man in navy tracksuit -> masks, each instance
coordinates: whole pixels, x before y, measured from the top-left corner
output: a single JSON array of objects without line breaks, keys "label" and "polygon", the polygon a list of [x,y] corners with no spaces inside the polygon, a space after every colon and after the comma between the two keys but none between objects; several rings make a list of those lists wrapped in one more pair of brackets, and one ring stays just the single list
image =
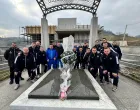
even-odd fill
[{"label": "man in navy tracksuit", "polygon": [[50,45],[50,49],[49,47],[46,51],[46,58],[48,62],[48,69],[51,69],[52,64],[53,66],[53,68],[56,69],[57,67],[57,56],[58,58],[57,52],[53,47],[53,45]]},{"label": "man in navy tracksuit", "polygon": [[98,68],[100,67],[101,63],[101,57],[99,53],[97,53],[97,49],[98,48],[94,47],[93,46],[92,51],[89,58],[89,70],[93,77],[96,78],[97,76]]},{"label": "man in navy tracksuit", "polygon": [[[44,65],[45,69],[44,67],[44,73],[46,73],[47,69],[47,63],[46,56],[46,52],[45,52],[43,47],[40,47],[40,51],[38,53],[37,58],[37,62],[36,60],[37,65],[41,66],[40,65],[40,64]],[[37,68],[38,73],[41,74],[39,70],[41,68]]]},{"label": "man in navy tracksuit", "polygon": [[108,47],[104,49],[104,53],[102,57],[102,61],[103,73],[107,78],[108,74],[111,74],[112,72],[113,80],[113,86],[112,90],[115,91],[117,90],[119,76],[118,78],[118,70],[119,72],[118,63],[119,65],[118,57],[115,53],[111,51],[109,47]]},{"label": "man in navy tracksuit", "polygon": [[33,55],[29,53],[29,49],[26,47],[24,48],[23,49],[23,53],[22,53],[16,57],[14,64],[15,62],[15,81],[16,85],[15,90],[17,90],[19,88],[20,84],[20,77],[23,70],[26,69],[28,70],[28,73],[31,80],[32,82],[36,81],[34,80],[35,76],[35,70],[36,66],[35,59]]},{"label": "man in navy tracksuit", "polygon": [[103,46],[103,43],[107,43],[108,45],[108,47],[114,47],[106,40],[108,39],[104,38],[102,40],[101,46]]},{"label": "man in navy tracksuit", "polygon": [[84,69],[88,67],[88,60],[91,53],[90,52],[90,48],[87,48],[86,52],[83,57],[83,65],[82,63],[83,69]]},{"label": "man in navy tracksuit", "polygon": [[83,58],[84,54],[83,49],[82,47],[79,47],[79,51],[75,54],[77,54],[77,58],[74,68],[75,70],[76,68],[79,69],[79,63],[80,65],[80,69],[82,66],[83,62]]},{"label": "man in navy tracksuit", "polygon": [[118,46],[116,41],[113,42],[113,46],[114,50],[118,53],[118,58],[120,61],[122,57],[122,53],[120,47]]}]

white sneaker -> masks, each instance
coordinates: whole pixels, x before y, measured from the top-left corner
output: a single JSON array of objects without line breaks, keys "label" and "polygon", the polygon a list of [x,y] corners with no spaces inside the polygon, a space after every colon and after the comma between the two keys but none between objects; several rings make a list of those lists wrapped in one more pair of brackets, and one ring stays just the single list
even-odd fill
[{"label": "white sneaker", "polygon": [[40,75],[38,75],[37,74],[36,79],[39,79],[40,77]]},{"label": "white sneaker", "polygon": [[15,88],[13,89],[17,90],[20,86],[19,84],[16,84]]},{"label": "white sneaker", "polygon": [[30,81],[33,83],[36,81],[34,79]]},{"label": "white sneaker", "polygon": [[117,87],[115,86],[113,86],[112,90],[114,93],[117,89]]}]

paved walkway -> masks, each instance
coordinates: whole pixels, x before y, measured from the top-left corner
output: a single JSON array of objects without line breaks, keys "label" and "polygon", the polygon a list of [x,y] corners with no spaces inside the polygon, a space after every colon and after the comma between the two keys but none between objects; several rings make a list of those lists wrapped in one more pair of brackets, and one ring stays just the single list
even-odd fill
[{"label": "paved walkway", "polygon": [[[119,110],[138,110],[138,106],[140,101],[140,84],[136,83],[136,82],[129,79],[123,76],[120,76],[120,78],[119,87],[117,92],[112,92],[111,88],[112,88],[111,84],[102,86],[102,87],[114,103],[118,109]],[[9,107],[10,104],[21,94],[32,84],[30,81],[28,83],[26,80],[21,82],[21,87],[20,89],[16,91],[12,88],[14,88],[14,85],[10,85],[8,84],[9,80],[5,80],[5,81],[0,83],[0,110],[10,110]],[[24,74],[23,77],[26,78],[27,78],[26,74]]]},{"label": "paved walkway", "polygon": [[102,87],[110,98],[114,103],[118,109],[119,110],[139,110],[138,108],[140,101],[140,84],[136,83],[136,82],[121,75],[120,74],[119,82],[119,86],[117,91],[116,92],[112,92],[111,90],[112,86],[111,84],[103,86]]}]

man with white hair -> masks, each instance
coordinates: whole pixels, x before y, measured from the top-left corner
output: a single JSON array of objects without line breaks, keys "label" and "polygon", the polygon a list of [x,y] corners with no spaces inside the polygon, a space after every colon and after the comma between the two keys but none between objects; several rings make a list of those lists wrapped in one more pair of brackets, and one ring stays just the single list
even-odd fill
[{"label": "man with white hair", "polygon": [[27,69],[28,71],[29,76],[32,82],[36,81],[34,80],[35,76],[35,67],[36,69],[35,59],[33,55],[29,53],[29,49],[26,47],[23,48],[23,53],[22,53],[16,57],[15,62],[15,84],[16,82],[15,90],[17,90],[20,86],[20,78],[21,74],[24,69]]}]

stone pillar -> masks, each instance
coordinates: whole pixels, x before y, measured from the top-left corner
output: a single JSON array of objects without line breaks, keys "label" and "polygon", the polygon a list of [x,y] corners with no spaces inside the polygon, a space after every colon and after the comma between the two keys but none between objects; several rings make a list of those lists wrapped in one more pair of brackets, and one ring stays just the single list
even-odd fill
[{"label": "stone pillar", "polygon": [[41,18],[41,44],[44,48],[46,50],[49,46],[49,40],[48,27],[48,20],[45,18]]},{"label": "stone pillar", "polygon": [[58,35],[59,34],[55,33],[54,38],[54,40],[58,40]]},{"label": "stone pillar", "polygon": [[90,32],[89,41],[89,47],[92,48],[95,44],[95,42],[98,38],[98,17],[92,17],[91,22]]}]

